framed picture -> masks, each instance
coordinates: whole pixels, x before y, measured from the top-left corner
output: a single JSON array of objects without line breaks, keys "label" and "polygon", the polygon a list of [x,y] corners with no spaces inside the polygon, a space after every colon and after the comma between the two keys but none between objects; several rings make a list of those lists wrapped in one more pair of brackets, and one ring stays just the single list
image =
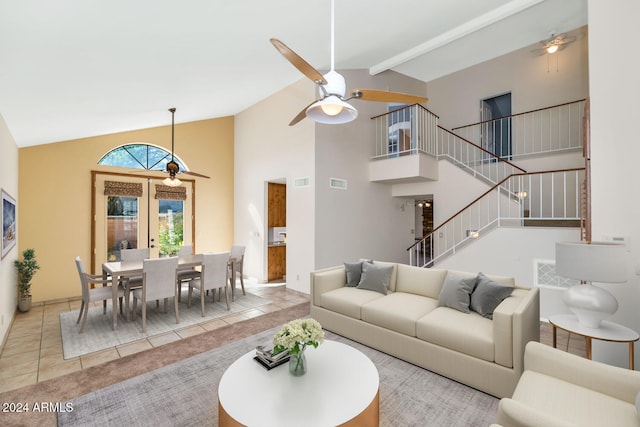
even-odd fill
[{"label": "framed picture", "polygon": [[2,189],[1,191],[2,203],[2,237],[1,258],[4,258],[7,253],[15,246],[17,239],[16,212],[16,203],[14,198],[12,197]]}]

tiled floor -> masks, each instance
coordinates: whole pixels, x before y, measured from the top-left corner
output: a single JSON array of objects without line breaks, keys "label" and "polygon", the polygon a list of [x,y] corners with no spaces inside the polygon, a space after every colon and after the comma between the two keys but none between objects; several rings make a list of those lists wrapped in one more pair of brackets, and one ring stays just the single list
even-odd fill
[{"label": "tiled floor", "polygon": [[[53,301],[34,306],[28,313],[17,313],[4,347],[0,355],[0,392],[11,390],[89,367],[201,333],[304,302],[308,302],[308,296],[288,289],[284,286],[257,286],[247,286],[247,291],[268,298],[273,303],[264,306],[167,333],[155,336],[67,360],[63,359],[62,342],[59,321],[59,313],[68,311],[79,310],[80,300]],[[585,357],[585,339],[558,330],[557,340],[558,348]],[[552,345],[552,332],[548,323],[541,322],[541,342]]]},{"label": "tiled floor", "polygon": [[308,296],[295,291],[287,290],[285,286],[247,286],[246,291],[269,299],[272,303],[261,307],[213,320],[208,322],[118,346],[67,360],[63,359],[62,341],[59,320],[59,313],[80,309],[79,299],[47,302],[35,306],[27,313],[17,313],[0,356],[0,392],[11,390],[89,367],[201,333],[219,328],[273,311],[309,301]]}]

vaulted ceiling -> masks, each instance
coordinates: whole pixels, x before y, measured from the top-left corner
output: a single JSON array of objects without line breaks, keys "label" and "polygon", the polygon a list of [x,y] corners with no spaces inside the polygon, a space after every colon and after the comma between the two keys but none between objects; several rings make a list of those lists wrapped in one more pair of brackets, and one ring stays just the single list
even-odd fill
[{"label": "vaulted ceiling", "polygon": [[[234,115],[302,77],[278,52],[268,42],[271,37],[279,38],[320,71],[330,68],[330,0],[190,0],[186,1],[152,0],[42,0],[16,1],[0,0],[0,111],[19,147],[169,124],[168,107],[177,106],[176,123]],[[575,29],[587,23],[587,0],[336,0],[335,69],[368,69],[373,75],[390,69],[427,82],[441,76],[544,40],[551,35]]]}]

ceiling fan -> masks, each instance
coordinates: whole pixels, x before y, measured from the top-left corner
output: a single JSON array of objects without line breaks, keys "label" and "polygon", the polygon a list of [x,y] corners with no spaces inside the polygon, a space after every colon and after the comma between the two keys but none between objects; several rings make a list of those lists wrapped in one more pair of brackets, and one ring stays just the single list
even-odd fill
[{"label": "ceiling fan", "polygon": [[166,170],[169,174],[169,177],[165,178],[162,182],[166,185],[175,187],[181,185],[181,181],[175,176],[179,173],[205,178],[209,178],[208,176],[194,172],[185,170],[181,171],[179,165],[174,159],[174,119],[176,108],[171,108],[167,111],[170,111],[172,115],[171,140],[171,159],[166,165]]},{"label": "ceiling fan", "polygon": [[427,102],[427,98],[408,94],[370,89],[353,89],[346,98],[346,85],[344,77],[335,71],[334,66],[335,35],[334,22],[334,0],[331,0],[331,70],[323,75],[281,41],[275,38],[269,40],[277,50],[295,67],[318,86],[320,99],[314,101],[306,107],[290,122],[288,126],[293,126],[306,117],[310,118],[317,122],[332,124],[345,123],[354,120],[358,114],[357,110],[346,101],[353,99],[368,101],[402,103],[411,104]]},{"label": "ceiling fan", "polygon": [[551,54],[563,49],[567,45],[575,41],[577,37],[573,36],[569,36],[566,34],[554,34],[552,33],[548,39],[540,42],[541,47],[533,50],[532,52],[541,55],[546,53]]}]

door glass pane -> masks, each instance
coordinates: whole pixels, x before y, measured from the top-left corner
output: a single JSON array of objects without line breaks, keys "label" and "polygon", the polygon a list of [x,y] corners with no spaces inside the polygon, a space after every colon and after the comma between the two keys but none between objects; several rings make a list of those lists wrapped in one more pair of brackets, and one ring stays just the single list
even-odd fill
[{"label": "door glass pane", "polygon": [[180,200],[159,200],[159,232],[160,256],[166,256],[175,255],[179,250],[183,243],[183,214],[184,202]]},{"label": "door glass pane", "polygon": [[134,197],[112,196],[107,196],[107,257],[108,261],[120,261],[120,249],[132,249],[138,247],[138,198]]}]

